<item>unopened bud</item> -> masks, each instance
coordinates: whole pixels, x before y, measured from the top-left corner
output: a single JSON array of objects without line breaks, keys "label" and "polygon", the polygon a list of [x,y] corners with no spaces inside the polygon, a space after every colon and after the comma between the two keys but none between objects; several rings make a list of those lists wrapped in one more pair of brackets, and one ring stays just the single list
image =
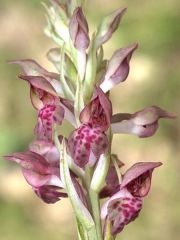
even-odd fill
[{"label": "unopened bud", "polygon": [[126,10],[126,8],[121,8],[117,10],[111,13],[111,14],[104,18],[101,24],[98,29],[96,39],[96,44],[97,48],[101,46],[101,45],[109,40],[114,32],[115,32],[119,25],[121,18],[125,12]]},{"label": "unopened bud", "polygon": [[69,31],[71,39],[75,48],[79,50],[84,50],[88,48],[89,44],[89,37],[88,33],[89,29],[88,28],[88,24],[84,15],[81,7],[78,7],[74,10],[73,15],[70,21],[69,27]]},{"label": "unopened bud", "polygon": [[129,73],[129,62],[134,51],[138,46],[137,44],[134,44],[126,48],[122,48],[116,51],[112,56],[109,62],[104,80],[101,85],[101,89],[105,92],[109,91],[113,87],[126,79]]}]

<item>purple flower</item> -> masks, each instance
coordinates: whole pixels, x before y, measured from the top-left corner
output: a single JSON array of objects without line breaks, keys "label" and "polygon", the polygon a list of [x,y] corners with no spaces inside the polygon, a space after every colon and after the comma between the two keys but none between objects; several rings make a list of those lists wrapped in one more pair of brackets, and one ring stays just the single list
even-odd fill
[{"label": "purple flower", "polygon": [[129,63],[132,55],[135,50],[137,49],[138,45],[139,44],[133,44],[128,47],[124,48],[121,48],[114,53],[109,61],[106,72],[104,78],[104,79],[100,86],[103,91],[106,92],[112,89],[113,87],[121,82],[125,81],[128,76],[130,68]]},{"label": "purple flower", "polygon": [[35,128],[35,132],[37,136],[37,139],[42,140],[52,140],[53,131],[52,127],[54,123],[61,125],[64,118],[64,109],[62,105],[55,89],[52,84],[53,80],[57,81],[58,77],[58,74],[48,72],[33,60],[19,60],[15,61],[11,61],[11,63],[19,64],[23,69],[23,70],[26,75],[19,75],[20,78],[27,81],[30,85],[30,92],[31,100],[33,105],[38,111],[38,120],[37,124]]},{"label": "purple flower", "polygon": [[172,119],[176,116],[156,106],[151,106],[153,107],[148,107],[144,109],[133,114],[123,113],[119,113],[112,116],[111,122],[112,132],[115,133],[122,133],[133,134],[138,136],[142,138],[145,137],[149,137],[153,135],[154,135],[158,128],[158,119],[163,118]]},{"label": "purple flower", "polygon": [[105,131],[109,128],[112,111],[111,103],[107,97],[100,88],[96,88],[96,92],[95,96],[91,102],[87,105],[85,107],[82,111],[80,115],[80,120],[82,124],[79,128],[72,132],[68,140],[68,144],[70,153],[75,162],[78,166],[83,167],[87,164],[93,165],[97,160],[101,154],[105,152],[108,146],[108,140],[106,136]]},{"label": "purple flower", "polygon": [[59,200],[59,197],[67,196],[63,193],[61,193],[58,191],[64,187],[62,182],[60,178],[59,162],[59,158],[55,147],[52,143],[48,142],[36,141],[30,145],[29,150],[24,152],[14,153],[5,157],[5,159],[17,162],[21,166],[22,172],[25,178],[29,185],[31,185],[33,189],[38,196],[42,198],[42,200],[48,203],[53,203]]},{"label": "purple flower", "polygon": [[111,198],[107,200],[102,207],[101,216],[102,219],[107,219],[110,221],[112,228],[112,234],[115,235],[122,231],[125,225],[136,219],[140,212],[142,208],[142,198],[148,194],[151,184],[151,179],[153,170],[162,164],[159,162],[140,162],[135,164],[130,168],[126,172],[123,177],[122,182],[117,193],[114,194]]}]

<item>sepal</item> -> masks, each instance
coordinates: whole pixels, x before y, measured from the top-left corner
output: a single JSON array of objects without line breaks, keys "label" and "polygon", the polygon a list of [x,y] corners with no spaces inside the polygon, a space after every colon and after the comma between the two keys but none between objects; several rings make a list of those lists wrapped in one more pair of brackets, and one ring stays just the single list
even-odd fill
[{"label": "sepal", "polygon": [[[66,144],[64,140],[63,140],[60,148],[59,146],[58,149],[61,149],[60,155],[61,155],[62,166],[63,170],[63,176],[65,183],[66,190],[67,192],[73,207],[76,216],[86,229],[89,230],[94,226],[94,222],[88,210],[80,199],[74,186],[70,173],[67,160],[68,156],[67,158]],[[56,141],[56,144],[59,145],[59,141]]]}]

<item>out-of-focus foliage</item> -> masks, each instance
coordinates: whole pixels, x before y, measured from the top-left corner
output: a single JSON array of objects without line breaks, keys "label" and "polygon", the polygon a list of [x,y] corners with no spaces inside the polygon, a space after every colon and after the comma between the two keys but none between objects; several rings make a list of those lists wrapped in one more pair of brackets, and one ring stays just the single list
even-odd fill
[{"label": "out-of-focus foliage", "polygon": [[[156,104],[179,115],[180,79],[180,72],[179,61],[180,51],[179,42],[180,30],[179,26],[180,18],[179,12],[180,6],[179,0],[162,0],[158,1],[126,0],[92,0],[87,2],[88,17],[91,24],[91,29],[95,30],[96,25],[104,15],[120,6],[128,6],[128,11],[122,22],[120,27],[110,43],[106,44],[106,56],[110,57],[115,49],[121,46],[125,46],[132,42],[138,42],[140,46],[132,61],[130,75],[128,80],[112,91],[111,98],[114,105],[114,112],[134,112],[146,106]],[[45,37],[42,30],[45,24],[44,10],[39,0],[19,0],[15,1],[7,0],[0,2],[0,95],[0,156],[11,152],[24,150],[33,137],[33,129],[36,119],[36,114],[31,105],[29,97],[29,88],[24,82],[16,79],[19,72],[18,67],[7,64],[7,60],[21,58],[34,58],[47,68],[54,70],[44,56],[49,48],[55,46],[50,40]],[[179,149],[180,131],[179,119],[174,121],[162,122],[158,132],[154,137],[147,139],[139,139],[133,136],[119,136],[114,138],[113,149],[128,166],[137,161],[162,161],[165,165],[155,173],[152,185],[152,190],[144,205],[144,209],[139,219],[127,226],[119,239],[135,240],[139,239],[144,240],[160,239],[167,240],[180,238],[180,207],[179,203],[180,159]],[[66,200],[54,205],[46,205],[37,199],[21,175],[20,171],[13,163],[7,163],[1,158],[0,163],[0,240],[26,240],[37,239],[54,240],[75,239],[75,226],[70,205]]]}]

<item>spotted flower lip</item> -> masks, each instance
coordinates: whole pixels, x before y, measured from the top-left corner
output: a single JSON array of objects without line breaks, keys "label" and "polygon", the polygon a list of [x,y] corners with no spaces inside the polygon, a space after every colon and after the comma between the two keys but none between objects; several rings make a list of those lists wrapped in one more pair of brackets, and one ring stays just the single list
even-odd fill
[{"label": "spotted flower lip", "polygon": [[111,224],[111,232],[113,236],[115,236],[122,231],[125,226],[126,225],[135,220],[138,216],[142,208],[142,199],[137,197],[133,197],[129,191],[125,188],[113,195],[108,201],[104,203],[101,209],[101,218],[106,220],[105,221],[109,220]]},{"label": "spotted flower lip", "polygon": [[93,128],[86,124],[82,124],[79,128],[72,132],[68,139],[68,145],[70,153],[74,161],[78,166],[82,168],[86,166],[85,165],[89,164],[89,165],[93,166],[101,154],[105,152],[108,146],[108,141],[106,135],[98,128]]},{"label": "spotted flower lip", "polygon": [[52,140],[53,138],[53,125],[54,123],[60,125],[61,125],[64,118],[64,110],[60,105],[54,104],[46,104],[39,112],[38,116],[38,120],[37,124],[35,128],[35,132],[37,136],[37,139],[42,140]]},{"label": "spotted flower lip", "polygon": [[156,106],[152,106],[144,109],[133,114],[123,113],[116,114],[112,116],[111,122],[111,126],[113,133],[120,133],[133,134],[138,136],[142,138],[145,137],[149,137],[153,135],[154,135],[158,128],[158,120],[161,118],[170,119],[174,119],[176,116]]}]

